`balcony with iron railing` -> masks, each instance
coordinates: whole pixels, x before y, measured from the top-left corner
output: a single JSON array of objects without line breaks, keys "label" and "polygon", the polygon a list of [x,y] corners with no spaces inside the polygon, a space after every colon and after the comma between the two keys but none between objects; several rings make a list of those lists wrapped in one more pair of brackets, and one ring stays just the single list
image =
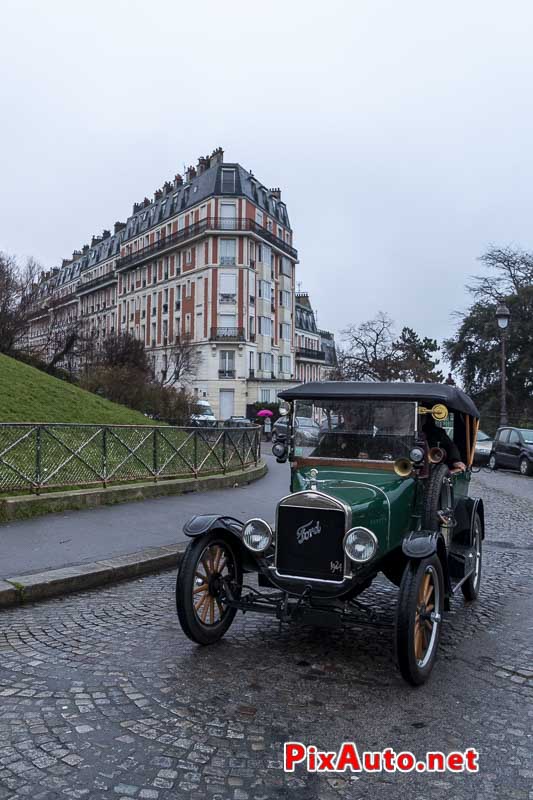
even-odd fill
[{"label": "balcony with iron railing", "polygon": [[210,340],[213,341],[237,341],[235,342],[245,341],[245,332],[243,327],[211,327]]},{"label": "balcony with iron railing", "polygon": [[324,361],[325,359],[325,352],[320,350],[315,350],[311,348],[296,348],[296,358],[313,360]]},{"label": "balcony with iron railing", "polygon": [[297,250],[263,226],[249,218],[233,218],[207,217],[167,236],[152,244],[133,252],[127,254],[118,259],[116,267],[119,271],[149,260],[155,256],[175,246],[186,242],[208,232],[217,232],[226,233],[230,231],[237,233],[251,232],[286,253],[293,258],[297,258]]},{"label": "balcony with iron railing", "polygon": [[82,283],[78,285],[77,290],[78,294],[83,294],[104,285],[112,284],[117,282],[117,276],[113,273],[106,273],[106,274]]},{"label": "balcony with iron railing", "polygon": [[235,369],[219,369],[218,374],[220,379],[221,378],[230,378],[234,379],[236,374],[236,373]]},{"label": "balcony with iron railing", "polygon": [[219,293],[219,302],[222,303],[227,303],[234,304],[236,301],[236,294],[234,293],[226,293],[223,292]]}]

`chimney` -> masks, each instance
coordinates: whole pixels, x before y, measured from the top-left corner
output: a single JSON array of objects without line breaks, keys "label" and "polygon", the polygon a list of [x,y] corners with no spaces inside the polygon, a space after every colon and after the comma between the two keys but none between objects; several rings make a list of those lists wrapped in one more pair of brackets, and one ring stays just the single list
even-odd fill
[{"label": "chimney", "polygon": [[189,166],[189,167],[186,172],[186,181],[188,182],[192,181],[192,179],[196,177],[196,170],[193,166]]},{"label": "chimney", "polygon": [[69,265],[73,262],[74,258],[74,254],[73,252],[73,257],[69,259],[62,259],[62,268],[63,268]]},{"label": "chimney", "polygon": [[89,250],[90,249],[88,244],[85,244],[82,249],[82,254],[86,254]]},{"label": "chimney", "polygon": [[176,174],[174,178],[174,188],[176,189],[180,188],[183,184],[183,179],[181,175],[180,174]]},{"label": "chimney", "polygon": [[281,191],[279,187],[277,188],[271,188],[270,191],[273,197],[279,200],[281,200]]},{"label": "chimney", "polygon": [[150,201],[146,196],[143,201],[143,206],[146,207],[150,205]]},{"label": "chimney", "polygon": [[163,186],[163,193],[166,194],[170,192],[171,192],[173,187],[171,182],[170,181],[166,181]]},{"label": "chimney", "polygon": [[142,205],[141,203],[134,203],[133,208],[133,212],[132,212],[134,215],[141,209]]},{"label": "chimney", "polygon": [[207,157],[199,157],[197,167],[197,172],[199,176],[209,168],[210,161],[209,156],[205,156]]},{"label": "chimney", "polygon": [[111,234],[110,230],[104,229],[102,233],[102,240],[105,240],[111,236]]},{"label": "chimney", "polygon": [[74,261],[76,260],[82,255],[82,251],[80,250],[74,250],[72,254],[72,261]]},{"label": "chimney", "polygon": [[224,150],[220,147],[215,149],[211,155],[209,162],[209,166],[212,167],[223,163],[224,159]]},{"label": "chimney", "polygon": [[126,227],[126,223],[118,221],[114,223],[114,234],[116,234],[120,231]]},{"label": "chimney", "polygon": [[159,189],[155,191],[154,196],[154,201],[157,201],[161,199],[163,193],[161,189]]}]

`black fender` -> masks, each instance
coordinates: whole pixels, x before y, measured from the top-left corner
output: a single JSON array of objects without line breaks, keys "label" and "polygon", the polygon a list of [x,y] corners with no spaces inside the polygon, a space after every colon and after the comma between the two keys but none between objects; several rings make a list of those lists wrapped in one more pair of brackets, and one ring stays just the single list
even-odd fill
[{"label": "black fender", "polygon": [[183,527],[183,533],[189,537],[195,537],[203,535],[214,529],[222,530],[226,530],[240,537],[244,524],[240,521],[230,516],[212,514],[214,515],[195,515],[187,521]]},{"label": "black fender", "polygon": [[253,553],[242,543],[242,531],[245,524],[237,519],[227,515],[213,515],[196,515],[187,521],[183,527],[184,534],[190,538],[197,538],[207,534],[213,530],[224,532],[230,535],[238,544],[238,549],[241,559],[241,563],[244,571],[259,571],[259,564]]},{"label": "black fender", "polygon": [[444,538],[440,531],[422,530],[411,532],[402,542],[402,552],[410,559],[420,560],[434,554],[438,555],[441,562],[444,578],[446,595],[448,595],[451,588],[449,571],[447,550]]},{"label": "black fender", "polygon": [[411,532],[402,542],[402,552],[409,558],[422,559],[438,552],[438,540],[442,538],[442,534],[438,531],[421,530]]}]

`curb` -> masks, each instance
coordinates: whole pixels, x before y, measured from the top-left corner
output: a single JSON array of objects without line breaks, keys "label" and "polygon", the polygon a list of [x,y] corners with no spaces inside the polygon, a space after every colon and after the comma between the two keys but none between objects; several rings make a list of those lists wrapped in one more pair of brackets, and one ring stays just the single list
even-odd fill
[{"label": "curb", "polygon": [[135,502],[151,498],[197,492],[243,485],[262,478],[268,471],[266,463],[262,461],[258,465],[244,470],[218,475],[196,478],[184,478],[165,480],[154,483],[140,483],[99,488],[49,493],[40,495],[24,495],[0,499],[0,523],[2,523],[71,510],[80,510],[105,505],[111,505],[124,502]]},{"label": "curb", "polygon": [[187,542],[174,545],[148,548],[138,552],[89,563],[27,575],[16,576],[0,579],[0,609],[48,598],[55,597],[133,577],[177,566],[187,545]]}]

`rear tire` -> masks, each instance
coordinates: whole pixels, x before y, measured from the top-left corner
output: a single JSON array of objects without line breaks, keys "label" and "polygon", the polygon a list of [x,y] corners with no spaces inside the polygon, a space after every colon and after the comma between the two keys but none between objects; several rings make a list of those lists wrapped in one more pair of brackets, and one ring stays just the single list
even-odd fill
[{"label": "rear tire", "polygon": [[410,561],[406,566],[400,588],[395,630],[396,650],[398,665],[403,678],[413,686],[419,686],[429,678],[436,658],[441,629],[444,598],[444,583],[442,567],[438,555],[434,554],[426,559]]},{"label": "rear tire", "polygon": [[493,470],[491,471],[496,471],[498,467],[495,454],[491,454],[489,457],[488,463],[489,469]]},{"label": "rear tire", "polygon": [[525,476],[529,476],[533,475],[533,464],[526,457],[522,457],[520,461],[519,469],[521,474]]},{"label": "rear tire", "polygon": [[224,580],[230,583],[234,595],[240,596],[242,584],[242,568],[238,550],[230,538],[217,530],[191,540],[186,550],[180,565],[176,585],[176,603],[178,617],[183,631],[192,641],[202,645],[212,644],[222,638],[231,625],[237,609],[228,607],[220,598]]},{"label": "rear tire", "polygon": [[465,600],[470,602],[476,600],[479,594],[481,579],[482,557],[482,524],[479,515],[476,513],[474,521],[474,542],[476,564],[474,573],[460,586]]},{"label": "rear tire", "polygon": [[429,478],[424,499],[422,517],[422,527],[427,530],[437,531],[441,525],[438,512],[448,508],[453,510],[453,494],[452,487],[448,481],[450,474],[449,468],[444,464],[438,464],[432,468],[431,474]]}]

